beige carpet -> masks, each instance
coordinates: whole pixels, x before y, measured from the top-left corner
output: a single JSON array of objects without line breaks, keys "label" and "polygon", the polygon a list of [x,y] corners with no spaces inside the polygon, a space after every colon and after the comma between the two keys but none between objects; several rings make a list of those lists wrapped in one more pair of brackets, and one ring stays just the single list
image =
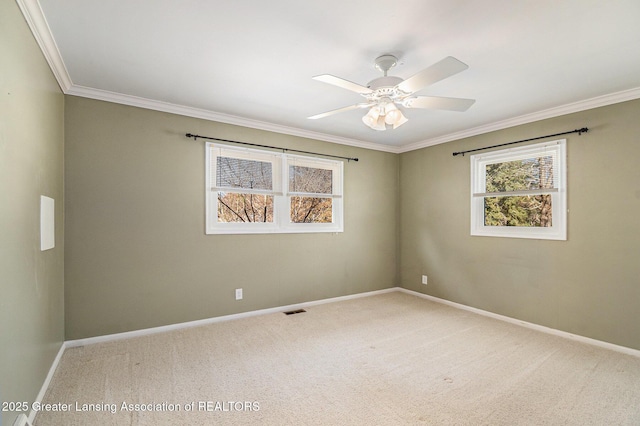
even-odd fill
[{"label": "beige carpet", "polygon": [[68,409],[62,412],[42,411],[36,418],[35,425],[396,425],[434,424],[455,425],[640,425],[640,359],[546,334],[452,308],[398,292],[311,307],[297,315],[271,314],[150,336],[67,349],[43,402],[53,404],[48,409]]}]

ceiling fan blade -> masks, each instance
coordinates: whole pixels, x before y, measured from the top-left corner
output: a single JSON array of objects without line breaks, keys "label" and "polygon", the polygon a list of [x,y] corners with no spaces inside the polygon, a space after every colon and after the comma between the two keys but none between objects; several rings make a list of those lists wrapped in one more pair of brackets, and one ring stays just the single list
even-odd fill
[{"label": "ceiling fan blade", "polygon": [[366,94],[373,93],[371,89],[353,82],[328,74],[324,74],[313,77],[313,79],[320,81],[340,87],[360,94]]},{"label": "ceiling fan blade", "polygon": [[474,99],[440,97],[422,96],[407,98],[401,104],[407,108],[415,108],[436,109],[463,112],[467,110],[475,103]]},{"label": "ceiling fan blade", "polygon": [[307,117],[309,119],[317,119],[322,118],[336,114],[356,109],[365,108],[374,105],[376,103],[360,103],[357,104],[333,110],[318,114],[313,116]]},{"label": "ceiling fan blade", "polygon": [[467,69],[469,66],[453,57],[447,57],[439,62],[421,71],[398,84],[397,87],[404,92],[409,93],[414,93],[428,86],[458,73]]}]

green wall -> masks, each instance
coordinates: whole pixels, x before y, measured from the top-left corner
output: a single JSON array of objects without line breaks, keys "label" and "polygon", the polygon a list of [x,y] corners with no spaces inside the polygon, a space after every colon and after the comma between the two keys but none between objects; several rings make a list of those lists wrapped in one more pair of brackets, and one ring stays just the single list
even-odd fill
[{"label": "green wall", "polygon": [[[640,307],[638,221],[635,217],[640,199],[640,168],[635,167],[640,148],[638,144],[640,101],[627,102],[546,120],[398,155],[327,143],[104,102],[67,96],[65,112],[66,239],[65,268],[66,339],[76,339],[182,322],[386,288],[397,285],[503,315],[632,348],[640,348],[640,334],[634,316]],[[184,138],[186,132],[362,158],[360,162],[345,164],[345,232],[341,234],[204,235],[204,142]],[[469,157],[452,157],[451,152],[564,131],[585,126],[592,130],[585,135],[568,135],[568,241],[552,241],[474,237],[469,236]],[[234,288],[244,288],[244,301],[234,301]],[[429,275],[429,286],[420,285],[421,274]]]},{"label": "green wall", "polygon": [[[640,101],[636,100],[554,118],[402,154],[400,160],[401,213],[400,218],[400,282],[403,287],[492,312],[584,336],[640,350],[640,218],[640,168],[637,163],[640,156]],[[585,135],[567,135],[568,201],[568,241],[550,241],[470,236],[470,156],[452,157],[453,152],[571,130],[585,126],[591,130]],[[420,284],[422,274],[428,275],[430,283],[426,287]]]},{"label": "green wall", "polygon": [[[67,96],[65,110],[66,243],[65,272],[66,336],[68,340],[128,331],[393,287],[397,285],[398,155],[339,145],[71,96]],[[360,158],[359,162],[344,163],[345,229],[344,233],[233,235],[205,235],[205,141],[195,141],[184,136],[187,132],[221,138]],[[244,300],[235,301],[235,288],[243,288]]]},{"label": "green wall", "polygon": [[[64,98],[16,3],[4,0],[0,4],[0,401],[34,401],[64,340],[63,309],[64,240],[63,217],[63,120]],[[40,195],[49,196],[55,200],[55,221],[56,247],[50,250],[40,252]],[[18,413],[2,411],[0,424],[11,425]]]}]

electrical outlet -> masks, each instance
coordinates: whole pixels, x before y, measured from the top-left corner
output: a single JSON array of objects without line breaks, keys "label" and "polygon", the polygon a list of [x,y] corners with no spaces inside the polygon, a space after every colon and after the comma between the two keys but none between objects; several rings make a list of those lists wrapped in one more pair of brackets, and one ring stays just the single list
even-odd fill
[{"label": "electrical outlet", "polygon": [[428,283],[428,279],[427,275],[422,275],[422,284],[427,285]]},{"label": "electrical outlet", "polygon": [[241,288],[235,290],[235,299],[238,300],[242,300],[243,298],[243,289]]}]

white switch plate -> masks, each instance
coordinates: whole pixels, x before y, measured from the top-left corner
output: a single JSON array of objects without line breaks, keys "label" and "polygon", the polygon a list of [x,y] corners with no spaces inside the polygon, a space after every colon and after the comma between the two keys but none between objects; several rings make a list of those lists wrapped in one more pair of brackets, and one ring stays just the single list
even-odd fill
[{"label": "white switch plate", "polygon": [[422,275],[422,284],[427,285],[428,283],[428,277],[426,275]]},{"label": "white switch plate", "polygon": [[243,299],[243,289],[241,288],[235,290],[235,296],[236,300],[240,300]]}]

